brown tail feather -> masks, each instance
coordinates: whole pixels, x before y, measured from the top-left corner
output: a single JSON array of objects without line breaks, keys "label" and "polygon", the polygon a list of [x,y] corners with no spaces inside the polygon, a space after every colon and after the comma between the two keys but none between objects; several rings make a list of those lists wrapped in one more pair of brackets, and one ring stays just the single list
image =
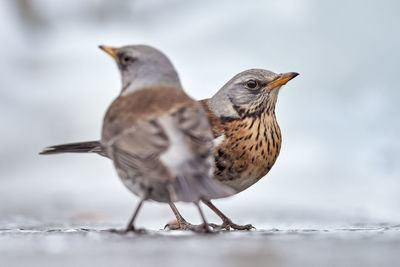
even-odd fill
[{"label": "brown tail feather", "polygon": [[46,148],[41,152],[38,154],[45,155],[63,153],[96,153],[104,156],[105,154],[103,150],[99,141],[90,141],[86,142],[81,142],[65,144],[50,146]]}]

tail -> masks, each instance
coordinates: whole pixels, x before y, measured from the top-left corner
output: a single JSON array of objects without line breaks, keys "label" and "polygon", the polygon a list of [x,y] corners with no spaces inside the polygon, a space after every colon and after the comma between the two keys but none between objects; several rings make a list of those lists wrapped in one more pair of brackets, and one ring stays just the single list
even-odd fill
[{"label": "tail", "polygon": [[86,142],[81,142],[65,144],[50,146],[46,148],[38,154],[45,155],[53,154],[66,153],[96,153],[105,156],[105,154],[99,141],[90,141]]}]

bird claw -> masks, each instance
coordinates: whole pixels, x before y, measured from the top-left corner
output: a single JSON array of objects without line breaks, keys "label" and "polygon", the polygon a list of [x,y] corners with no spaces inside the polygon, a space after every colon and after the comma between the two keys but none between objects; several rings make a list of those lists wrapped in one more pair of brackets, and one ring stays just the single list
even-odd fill
[{"label": "bird claw", "polygon": [[256,229],[253,225],[249,224],[243,225],[239,225],[234,223],[230,220],[226,220],[228,221],[224,221],[221,225],[213,224],[209,224],[213,229],[226,230],[228,231],[232,229],[234,230],[245,231]]},{"label": "bird claw", "polygon": [[185,221],[180,221],[182,222],[174,221],[176,222],[169,223],[164,226],[164,229],[167,230],[190,230],[195,227],[197,226],[195,225],[193,225]]},{"label": "bird claw", "polygon": [[169,230],[181,230],[188,231],[186,230],[192,231],[198,233],[214,233],[217,232],[212,229],[210,229],[209,225],[205,224],[194,225],[189,223],[185,221],[181,221],[181,222],[176,221],[176,222],[166,224],[164,228],[164,229]]}]

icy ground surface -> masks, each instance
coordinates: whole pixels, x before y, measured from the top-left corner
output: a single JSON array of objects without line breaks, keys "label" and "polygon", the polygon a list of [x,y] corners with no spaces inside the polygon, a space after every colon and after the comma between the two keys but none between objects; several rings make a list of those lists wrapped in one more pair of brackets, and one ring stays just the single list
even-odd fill
[{"label": "icy ground surface", "polygon": [[87,228],[62,225],[38,225],[23,227],[17,227],[12,224],[3,223],[0,227],[0,266],[141,266],[254,266],[258,265],[283,266],[399,266],[400,236],[400,225],[359,226],[340,229],[260,229],[247,232],[223,232],[218,234],[202,235],[189,232],[177,231],[151,230],[146,234],[115,234],[108,230],[116,225],[93,225]]}]

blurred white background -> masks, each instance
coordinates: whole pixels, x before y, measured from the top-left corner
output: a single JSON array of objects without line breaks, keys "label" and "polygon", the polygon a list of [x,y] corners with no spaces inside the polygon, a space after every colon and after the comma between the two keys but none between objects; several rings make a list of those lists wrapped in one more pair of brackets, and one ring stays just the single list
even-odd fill
[{"label": "blurred white background", "polygon": [[[137,200],[120,182],[110,162],[96,155],[73,155],[39,156],[38,152],[48,145],[98,139],[105,109],[120,91],[119,75],[114,62],[96,47],[101,44],[119,45],[144,43],[157,47],[169,56],[177,68],[186,91],[197,99],[210,97],[235,74],[249,68],[263,68],[278,72],[296,71],[301,74],[281,90],[276,112],[283,135],[283,146],[277,162],[268,175],[254,186],[236,196],[214,202],[238,223],[252,223],[259,228],[312,226],[319,227],[333,227],[360,224],[395,223],[400,221],[400,108],[399,104],[400,32],[400,1],[335,1],[299,0],[261,1],[210,1],[158,0],[114,1],[98,0],[84,1],[17,0],[0,2],[0,74],[0,117],[2,124],[0,135],[0,221],[3,225],[71,222],[79,225],[104,222],[125,225]],[[148,202],[139,217],[138,224],[150,228],[161,228],[173,217],[167,205]],[[190,205],[180,204],[180,208],[190,221],[200,222],[196,210]],[[217,218],[207,211],[210,220],[218,222]]]}]

